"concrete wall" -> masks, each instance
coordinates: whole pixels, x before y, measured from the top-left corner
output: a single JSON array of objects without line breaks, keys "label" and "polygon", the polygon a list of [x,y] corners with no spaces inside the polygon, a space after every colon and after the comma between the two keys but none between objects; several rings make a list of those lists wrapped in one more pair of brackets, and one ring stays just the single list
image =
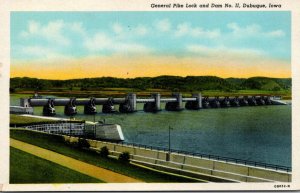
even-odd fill
[{"label": "concrete wall", "polygon": [[182,169],[185,170],[195,172],[201,173],[209,175],[212,175],[212,170],[210,169],[198,167],[196,167],[188,165],[183,165]]},{"label": "concrete wall", "polygon": [[146,157],[148,157],[152,158],[157,159],[158,156],[157,155],[158,151],[154,150],[145,149],[135,148],[135,154],[138,155]]},{"label": "concrete wall", "polygon": [[248,167],[243,166],[235,164],[228,163],[224,163],[215,161],[214,164],[214,169],[217,170],[225,171],[244,175],[249,175],[248,172]]},{"label": "concrete wall", "polygon": [[202,159],[197,157],[185,156],[185,164],[188,165],[196,166],[200,167],[204,167],[209,169],[213,169],[214,162],[212,160]]},{"label": "concrete wall", "polygon": [[141,156],[133,155],[132,158],[133,160],[137,160],[138,161],[150,163],[155,164],[157,164],[157,160],[155,159],[151,159]]},{"label": "concrete wall", "polygon": [[270,170],[266,170],[258,168],[249,168],[249,175],[251,176],[255,176],[255,177],[271,179],[271,180],[285,182],[290,182],[291,180],[291,175],[287,175],[287,173],[275,171]]},{"label": "concrete wall", "polygon": [[[132,160],[145,164],[147,163],[153,166],[165,168],[165,171],[172,170],[176,170],[176,173],[182,173],[189,174],[192,178],[192,176],[203,175],[210,176],[209,179],[225,181],[230,179],[234,181],[249,182],[263,182],[272,181],[291,182],[291,174],[286,172],[276,171],[255,167],[247,166],[231,163],[227,163],[223,161],[211,160],[205,158],[195,157],[187,155],[179,154],[174,153],[170,154],[170,161],[165,161],[168,153],[163,151],[153,150],[114,143],[98,141],[94,140],[87,140],[90,145],[93,149],[99,150],[105,146],[110,150],[110,154],[117,157],[120,153],[125,152],[130,152]],[[64,136],[65,140],[72,142],[78,141],[77,137]]]},{"label": "concrete wall", "polygon": [[117,145],[116,144],[115,149],[114,151],[121,152],[129,152],[130,154],[134,154],[134,148],[130,147],[123,146]]}]

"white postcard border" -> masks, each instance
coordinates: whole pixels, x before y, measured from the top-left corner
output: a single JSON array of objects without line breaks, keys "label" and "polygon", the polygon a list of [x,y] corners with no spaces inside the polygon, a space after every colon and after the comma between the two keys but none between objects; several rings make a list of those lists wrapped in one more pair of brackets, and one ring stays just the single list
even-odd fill
[{"label": "white postcard border", "polygon": [[[100,0],[78,0],[74,1],[68,0],[35,0],[27,1],[17,0],[5,1],[1,0],[0,7],[0,51],[0,90],[1,96],[0,105],[1,109],[0,124],[0,136],[3,138],[0,141],[0,184],[3,184],[2,190],[9,191],[28,191],[32,190],[39,191],[66,191],[109,190],[113,191],[138,190],[154,190],[158,191],[167,190],[236,190],[298,190],[300,189],[300,121],[299,117],[300,109],[300,75],[299,63],[300,57],[300,2],[295,1],[253,0],[249,1],[221,0],[213,1],[218,3],[251,3],[255,4],[268,3],[278,3],[282,5],[282,9],[254,9],[248,8],[239,9],[233,8],[201,9],[189,9],[185,8],[177,9],[162,9],[164,8],[154,9],[150,7],[151,3],[189,3],[199,3],[201,1],[191,0],[114,0],[108,1]],[[292,175],[292,183],[209,183],[205,184],[201,183],[156,183],[116,184],[112,183],[104,184],[48,184],[38,185],[34,184],[28,185],[17,185],[9,184],[9,97],[10,57],[10,15],[11,11],[291,11],[292,31],[292,100],[292,121],[292,166],[293,170]],[[275,185],[290,184],[290,188],[275,188]],[[212,3],[212,1],[205,0],[200,3]]]}]

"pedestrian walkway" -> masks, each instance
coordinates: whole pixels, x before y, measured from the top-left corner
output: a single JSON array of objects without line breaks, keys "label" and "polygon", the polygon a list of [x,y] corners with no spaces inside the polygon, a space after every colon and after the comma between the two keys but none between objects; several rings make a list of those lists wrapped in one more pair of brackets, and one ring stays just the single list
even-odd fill
[{"label": "pedestrian walkway", "polygon": [[19,149],[23,151],[34,155],[41,158],[45,159],[63,166],[68,168],[79,172],[109,183],[130,183],[143,182],[141,181],[133,178],[105,169],[86,163],[52,151],[42,148],[20,141],[14,139],[10,139],[10,146]]}]

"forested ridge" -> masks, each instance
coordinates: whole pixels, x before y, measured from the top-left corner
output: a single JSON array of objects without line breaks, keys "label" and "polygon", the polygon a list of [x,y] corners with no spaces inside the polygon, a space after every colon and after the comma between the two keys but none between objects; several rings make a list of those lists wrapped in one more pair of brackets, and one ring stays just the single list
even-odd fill
[{"label": "forested ridge", "polygon": [[241,90],[268,90],[272,91],[287,90],[291,90],[291,78],[274,78],[262,77],[240,78],[222,78],[214,76],[189,76],[185,77],[175,76],[160,76],[154,77],[123,78],[105,77],[62,80],[50,80],[24,77],[10,78],[10,87],[11,93],[18,89],[25,90],[50,90],[59,88],[64,89],[80,88],[80,90],[92,90],[104,88],[132,88],[140,90],[153,89],[164,89],[174,91],[191,91],[214,90],[226,91]]}]

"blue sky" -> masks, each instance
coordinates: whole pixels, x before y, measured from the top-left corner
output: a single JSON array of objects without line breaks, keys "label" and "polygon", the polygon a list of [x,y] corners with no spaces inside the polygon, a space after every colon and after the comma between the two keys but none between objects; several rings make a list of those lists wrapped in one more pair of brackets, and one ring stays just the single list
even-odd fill
[{"label": "blue sky", "polygon": [[128,58],[133,57],[162,57],[164,62],[167,56],[180,60],[188,57],[195,60],[221,58],[227,61],[231,58],[240,58],[240,62],[261,58],[280,61],[277,65],[289,65],[284,68],[290,68],[291,46],[291,29],[290,12],[270,12],[11,12],[11,53],[12,65],[20,65],[24,60],[28,63],[36,61],[78,59],[93,57],[111,57],[122,56]]}]

